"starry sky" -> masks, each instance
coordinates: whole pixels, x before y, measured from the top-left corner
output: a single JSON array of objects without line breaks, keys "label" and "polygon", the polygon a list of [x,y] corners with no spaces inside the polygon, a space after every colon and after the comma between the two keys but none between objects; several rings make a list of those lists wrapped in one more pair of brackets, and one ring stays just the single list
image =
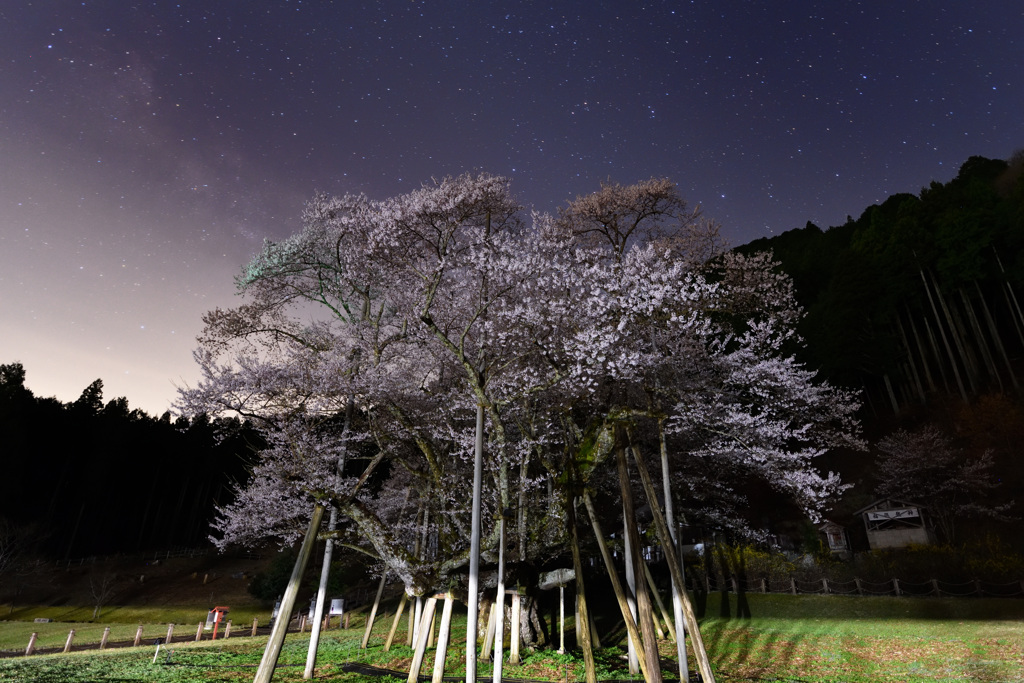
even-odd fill
[{"label": "starry sky", "polygon": [[917,192],[933,180],[948,182],[971,154],[1004,159],[1024,145],[1024,5],[1011,0],[851,0],[535,1],[351,0],[170,0],[157,2],[36,0],[0,5],[0,363],[22,362],[35,395],[73,401],[91,381],[103,378],[105,400],[126,395],[131,406],[158,415],[171,406],[177,387],[197,380],[191,353],[205,310],[235,304],[233,277],[266,238],[277,240],[298,230],[303,203],[316,191],[385,197],[414,189],[430,178],[476,170],[508,175],[523,205],[547,212],[609,180],[626,183],[655,176],[671,177],[688,200],[719,221],[732,245],[806,225],[835,226],[895,192]]}]

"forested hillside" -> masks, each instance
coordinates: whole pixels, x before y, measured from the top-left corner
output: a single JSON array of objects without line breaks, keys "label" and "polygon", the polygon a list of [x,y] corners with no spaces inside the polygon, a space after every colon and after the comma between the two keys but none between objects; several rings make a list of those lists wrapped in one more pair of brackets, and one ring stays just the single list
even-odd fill
[{"label": "forested hillside", "polygon": [[18,363],[0,365],[0,444],[3,490],[0,500],[0,521],[4,526],[4,544],[16,543],[18,551],[39,552],[58,559],[205,543],[215,503],[226,503],[231,495],[231,481],[246,479],[246,458],[251,452],[252,434],[236,420],[172,419],[169,413],[157,418],[130,407],[125,397],[103,402],[101,379],[90,384],[75,402],[65,404],[53,398],[37,398],[25,385],[26,369]]},{"label": "forested hillside", "polygon": [[[886,488],[877,465],[898,461],[889,471],[908,472],[922,465],[911,462],[936,429],[951,455],[945,472],[916,473],[916,482],[908,479],[903,494],[921,502],[938,485],[948,489],[946,508],[956,496],[982,511],[981,518],[1002,518],[1005,537],[1010,515],[992,512],[1000,503],[1020,511],[1011,501],[1024,479],[1015,451],[1024,438],[1024,417],[1020,397],[1024,351],[1024,152],[1007,161],[976,157],[968,158],[955,178],[946,184],[934,182],[917,194],[896,194],[842,225],[823,230],[814,224],[739,247],[742,252],[770,250],[796,284],[797,296],[807,313],[799,328],[807,343],[800,353],[807,364],[838,385],[863,390],[862,418],[872,445],[872,456],[847,458],[843,477],[858,484],[846,497],[845,509],[852,510]],[[970,482],[953,482],[968,468],[982,466],[991,457],[982,484],[970,491]],[[908,430],[896,438],[903,446],[885,454],[873,444],[898,428]]]}]

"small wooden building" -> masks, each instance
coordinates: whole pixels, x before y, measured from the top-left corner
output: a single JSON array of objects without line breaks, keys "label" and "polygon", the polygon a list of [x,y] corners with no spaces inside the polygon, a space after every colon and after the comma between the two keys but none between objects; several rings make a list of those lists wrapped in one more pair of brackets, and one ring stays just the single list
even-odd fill
[{"label": "small wooden building", "polygon": [[818,527],[818,531],[824,535],[829,549],[832,553],[841,557],[845,557],[849,555],[850,551],[850,544],[845,529],[840,525],[832,521],[827,521]]},{"label": "small wooden building", "polygon": [[863,519],[869,545],[872,550],[881,549],[901,548],[914,544],[928,545],[934,543],[934,535],[927,517],[925,507],[911,502],[892,499],[880,499],[854,513]]}]

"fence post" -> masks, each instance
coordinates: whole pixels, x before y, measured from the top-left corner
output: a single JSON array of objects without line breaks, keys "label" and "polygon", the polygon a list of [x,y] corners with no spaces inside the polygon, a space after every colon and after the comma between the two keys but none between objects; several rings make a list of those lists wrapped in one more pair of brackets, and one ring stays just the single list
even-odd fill
[{"label": "fence post", "polygon": [[863,595],[863,591],[861,583],[861,580],[855,576],[854,580],[856,588],[858,595],[862,596]]},{"label": "fence post", "polygon": [[251,637],[255,637],[257,633],[258,619],[259,618],[254,618],[252,626]]},{"label": "fence post", "polygon": [[30,637],[30,639],[25,652],[26,656],[33,654],[38,634],[37,632],[33,632]]},{"label": "fence post", "polygon": [[169,623],[166,637],[165,644],[170,645],[172,641],[173,635],[174,623]]},{"label": "fence post", "polygon": [[828,579],[823,577],[822,579],[823,589],[825,594],[828,595],[830,592],[828,583]]},{"label": "fence post", "polygon": [[140,645],[142,637],[143,631],[143,624],[140,623],[137,629],[133,644],[136,647]]},{"label": "fence post", "polygon": [[898,578],[893,578],[893,584],[896,598],[901,596],[901,590],[899,586],[899,582]]},{"label": "fence post", "polygon": [[933,578],[931,581],[935,597],[941,597],[941,592],[939,587],[938,580]]},{"label": "fence post", "polygon": [[104,631],[99,645],[99,649],[105,649],[108,641],[111,628],[107,626]]},{"label": "fence post", "polygon": [[226,625],[224,637],[226,639],[230,637],[232,624],[231,620],[226,621]]},{"label": "fence post", "polygon": [[69,652],[72,644],[73,638],[75,634],[75,630],[71,629],[68,636],[63,652],[65,653]]},{"label": "fence post", "polygon": [[981,583],[979,579],[975,578],[974,580],[975,590],[976,594],[980,597],[984,595],[982,588]]},{"label": "fence post", "polygon": [[760,581],[760,586],[762,595],[767,593],[767,585],[766,580],[763,576]]},{"label": "fence post", "polygon": [[199,622],[196,634],[195,642],[199,642],[201,639],[204,624],[204,622]]},{"label": "fence post", "polygon": [[790,580],[790,586],[792,596],[797,594],[797,589],[795,579],[791,575]]}]

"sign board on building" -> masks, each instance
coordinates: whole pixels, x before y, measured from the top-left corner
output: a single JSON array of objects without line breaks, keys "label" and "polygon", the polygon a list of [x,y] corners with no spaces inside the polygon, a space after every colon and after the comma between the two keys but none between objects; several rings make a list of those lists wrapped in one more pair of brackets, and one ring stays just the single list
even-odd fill
[{"label": "sign board on building", "polygon": [[918,508],[904,508],[900,509],[879,510],[867,512],[866,516],[869,521],[879,521],[900,519],[915,518],[920,516]]}]

